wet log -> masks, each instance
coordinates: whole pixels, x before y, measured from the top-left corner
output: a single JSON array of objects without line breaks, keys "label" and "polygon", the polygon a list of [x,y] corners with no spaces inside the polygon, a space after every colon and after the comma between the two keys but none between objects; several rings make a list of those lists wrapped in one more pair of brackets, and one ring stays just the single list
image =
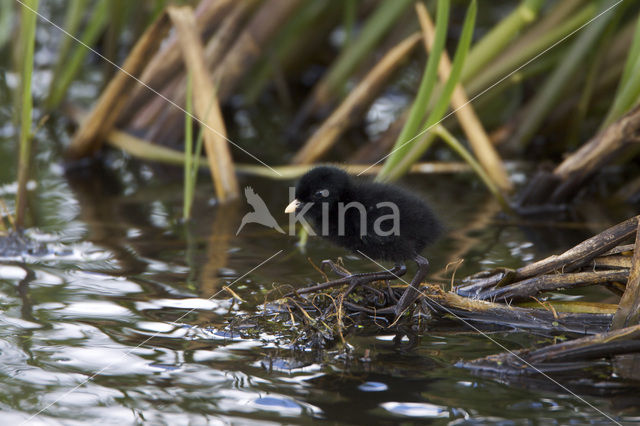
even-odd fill
[{"label": "wet log", "polygon": [[592,367],[595,363],[587,361],[613,357],[617,355],[637,353],[640,349],[640,325],[598,334],[547,346],[537,349],[513,351],[490,356],[466,362],[459,362],[457,366],[475,371],[511,375],[536,375],[542,372],[561,371],[578,368]]},{"label": "wet log", "polygon": [[569,250],[559,255],[554,255],[544,259],[515,270],[500,270],[492,272],[486,272],[463,279],[463,285],[457,289],[457,293],[469,297],[483,297],[482,293],[536,276],[550,273],[554,271],[571,272],[591,262],[596,258],[612,249],[621,242],[635,233],[637,229],[639,216],[636,216],[610,228],[597,235],[586,240]]},{"label": "wet log", "polygon": [[628,270],[614,271],[583,272],[575,273],[569,273],[538,276],[523,280],[516,283],[481,293],[478,298],[483,300],[506,301],[526,300],[542,292],[549,291],[556,291],[587,286],[589,285],[604,284],[614,282],[626,281],[629,276]]},{"label": "wet log", "polygon": [[[505,304],[467,298],[441,289],[438,285],[428,284],[421,286],[419,301],[422,312],[429,313],[434,320],[449,319],[462,323],[461,326],[479,331],[479,327],[490,326],[494,328],[535,330],[536,332],[550,335],[562,333],[591,334],[606,331],[611,321],[615,305],[606,305],[592,306],[591,312],[561,312],[549,304],[540,303],[538,307],[530,308],[509,306]],[[327,316],[327,312],[313,302],[319,295],[326,295],[330,300],[341,301],[347,314],[362,313],[379,318],[386,316],[392,318],[395,314],[395,305],[406,287],[398,286],[377,289],[371,288],[359,289],[357,299],[344,298],[344,291],[335,287],[346,287],[349,283],[349,278],[342,278],[314,286],[292,291],[282,289],[275,293],[276,298],[284,294],[285,303],[297,308],[304,306],[310,315],[316,316],[320,315]],[[335,289],[331,292],[320,293],[331,288]],[[327,309],[335,310],[335,306],[331,305]]]},{"label": "wet log", "polygon": [[437,286],[420,287],[422,291],[421,303],[435,314],[451,316],[456,320],[464,322],[468,327],[470,323],[483,323],[516,329],[525,329],[556,333],[571,333],[590,334],[605,331],[613,315],[605,313],[581,313],[557,312],[552,309],[526,308],[509,306],[504,304],[466,298],[451,292],[445,292]]}]

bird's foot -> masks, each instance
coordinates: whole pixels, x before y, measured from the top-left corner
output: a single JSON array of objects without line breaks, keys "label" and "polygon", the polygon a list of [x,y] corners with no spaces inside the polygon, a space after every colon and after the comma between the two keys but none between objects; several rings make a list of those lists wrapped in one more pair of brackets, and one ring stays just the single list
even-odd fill
[{"label": "bird's foot", "polygon": [[365,285],[373,282],[389,280],[396,278],[398,278],[406,272],[406,265],[398,264],[391,269],[382,271],[367,273],[359,273],[353,274],[343,278],[349,280],[350,286],[344,294],[344,298],[356,288],[356,287]]},{"label": "bird's foot", "polygon": [[[389,297],[385,293],[367,285],[374,282],[392,280],[400,277],[406,273],[406,266],[402,264],[398,264],[388,270],[365,273],[356,273],[352,274],[342,266],[330,260],[324,260],[320,269],[324,272],[327,267],[341,278],[298,290],[284,296],[290,297],[296,295],[300,295],[319,291],[336,286],[348,284],[346,291],[342,293],[341,297],[342,303],[347,303],[346,298],[359,286],[363,286],[369,291],[373,293],[379,298]],[[374,310],[380,314],[385,314],[398,312],[392,305],[387,308]],[[389,292],[392,296],[387,300],[395,303],[396,309],[399,303],[393,295],[393,291],[389,288]]]},{"label": "bird's foot", "polygon": [[[333,272],[337,275],[341,277],[348,277],[352,275],[345,267],[329,259],[326,259],[321,262],[321,269],[323,273],[327,267]],[[339,263],[341,263],[341,259],[339,257]]]}]

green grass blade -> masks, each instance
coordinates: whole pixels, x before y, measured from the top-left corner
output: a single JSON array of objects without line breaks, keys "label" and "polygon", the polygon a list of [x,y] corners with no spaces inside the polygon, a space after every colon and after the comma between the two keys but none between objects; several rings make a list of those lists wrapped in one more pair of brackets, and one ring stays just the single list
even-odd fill
[{"label": "green grass blade", "polygon": [[32,136],[31,132],[32,126],[32,112],[33,108],[32,93],[32,86],[33,62],[35,46],[36,14],[29,9],[37,11],[38,7],[38,0],[24,0],[26,7],[23,7],[21,13],[21,34],[20,38],[24,55],[21,67],[21,96],[20,141],[18,171],[18,189],[16,197],[16,225],[19,227],[24,224],[24,220],[26,208],[26,186],[29,176]]},{"label": "green grass blade", "polygon": [[326,10],[332,4],[327,0],[317,0],[310,2],[305,2],[289,21],[275,38],[271,44],[270,53],[261,59],[259,63],[255,66],[250,78],[245,83],[244,95],[248,104],[254,104],[256,100],[272,77],[274,70],[273,63],[282,64],[295,48],[307,29],[313,27],[317,20]]},{"label": "green grass blade", "polygon": [[183,219],[188,220],[190,216],[194,190],[192,168],[193,170],[193,121],[192,117],[193,111],[192,74],[189,72],[187,76],[187,83],[185,105],[186,112],[185,117],[184,168],[184,184],[183,207]]},{"label": "green grass blade", "polygon": [[[83,16],[88,8],[88,0],[71,0],[66,11],[63,28],[69,33],[73,35],[77,34],[79,31]],[[58,81],[63,70],[67,66],[69,52],[75,40],[68,36],[64,35],[60,38],[60,43],[57,54],[58,60],[54,68],[52,80],[53,82]]]},{"label": "green grass blade", "polygon": [[475,21],[477,13],[477,2],[473,0],[469,8],[464,23],[463,28],[453,61],[450,75],[445,86],[442,94],[428,118],[424,130],[429,128],[442,118],[448,108],[452,94],[461,77],[462,70],[466,62],[467,55],[468,55],[475,26]]},{"label": "green grass blade", "polygon": [[[86,56],[89,51],[84,45],[78,44],[69,58],[65,60],[65,64],[61,71],[60,76],[56,79],[52,80],[49,96],[47,100],[47,109],[53,109],[57,107],[64,97],[69,86],[80,69]],[[110,0],[100,0],[96,5],[86,26],[80,38],[83,43],[88,46],[93,46],[104,29],[107,23],[109,15],[109,4]]]},{"label": "green grass blade", "polygon": [[[197,181],[198,173],[202,156],[204,135],[204,131],[202,126],[200,126],[199,132],[197,138],[195,151],[193,153],[193,158],[194,158],[192,170],[191,169],[192,177],[192,186],[195,188]],[[212,107],[215,100],[212,99],[207,109],[207,115]]]},{"label": "green grass blade", "polygon": [[386,1],[386,0],[379,3],[378,7],[374,12],[367,20],[358,37],[352,41],[348,48],[344,49],[331,68],[327,73],[325,80],[327,88],[334,94],[338,93],[351,73],[362,60],[370,53],[373,48],[397,20],[400,15],[406,10],[413,0],[400,0]]},{"label": "green grass blade", "polygon": [[0,2],[0,49],[4,46],[11,36],[14,19],[14,2],[12,1],[4,0]]},{"label": "green grass blade", "polygon": [[411,108],[409,115],[405,124],[393,147],[392,154],[387,158],[383,167],[376,178],[378,180],[386,180],[396,165],[410,148],[411,140],[418,132],[424,119],[432,93],[438,78],[437,73],[440,60],[445,44],[447,32],[450,6],[449,1],[445,0],[438,0],[437,9],[436,23],[433,47],[428,57],[427,65],[420,84],[416,98]]},{"label": "green grass blade", "polygon": [[510,210],[510,207],[503,196],[499,189],[494,183],[482,167],[476,160],[472,154],[442,125],[439,124],[433,127],[433,132],[437,135],[472,168],[482,181],[487,188],[498,201],[505,210]]},{"label": "green grass blade", "polygon": [[614,101],[605,121],[601,127],[603,129],[621,117],[640,101],[640,55],[636,60],[632,69],[630,77]]},{"label": "green grass blade", "polygon": [[536,20],[540,10],[544,4],[546,0],[523,0],[520,5],[501,21],[490,30],[485,36],[474,45],[470,52],[461,77],[462,81],[467,81],[470,77],[475,75],[502,51],[522,29]]},{"label": "green grass blade", "polygon": [[[469,75],[469,80],[463,79],[468,96],[474,96],[492,86],[537,56],[541,54],[568,35],[579,28],[591,19],[597,11],[596,3],[590,2],[564,22],[533,41],[507,57],[498,57],[495,62],[489,65],[477,75]],[[527,65],[527,67],[534,65],[535,62]],[[463,78],[467,74],[463,72]]]},{"label": "green grass blade", "polygon": [[194,160],[192,169],[193,181],[193,187],[195,188],[197,181],[197,176],[200,165],[201,157],[202,159],[203,143],[203,137],[204,133],[201,127],[196,141],[196,147],[194,153]]},{"label": "green grass blade", "polygon": [[[519,126],[513,137],[514,144],[522,149],[527,145],[553,107],[565,93],[565,89],[570,81],[575,78],[577,70],[583,66],[584,58],[592,51],[609,24],[616,14],[621,13],[625,3],[622,3],[618,8],[603,14],[580,33],[569,48],[565,57],[551,75],[544,83],[541,89],[530,103],[527,112],[526,117]],[[610,0],[602,3],[601,12],[613,5],[614,0]]]},{"label": "green grass blade", "polygon": [[343,8],[344,8],[343,17],[343,28],[345,35],[344,48],[348,48],[351,44],[355,26],[357,11],[357,0],[345,0]]},{"label": "green grass blade", "polygon": [[637,26],[620,81],[615,97],[606,118],[603,122],[601,128],[605,128],[623,115],[637,103],[640,99],[640,19],[639,17]]},{"label": "green grass blade", "polygon": [[634,67],[634,63],[637,58],[640,57],[640,15],[639,15],[637,24],[632,43],[629,52],[628,56],[621,79],[620,86],[625,86],[629,79],[633,74],[632,73]]},{"label": "green grass blade", "polygon": [[[469,51],[473,34],[477,12],[477,2],[473,0],[468,8],[459,42],[455,54],[450,75],[433,109],[429,115],[424,126],[419,134],[423,134],[427,132],[437,123],[441,120],[448,108],[450,103],[452,93],[460,78],[465,61]],[[394,163],[391,163],[389,169],[386,162],[381,173],[385,173],[380,179],[396,180],[407,172],[411,166],[418,160],[431,144],[434,138],[418,138],[414,136],[415,140],[404,145],[409,149],[399,149],[392,154],[388,160],[395,156],[399,159]]]}]

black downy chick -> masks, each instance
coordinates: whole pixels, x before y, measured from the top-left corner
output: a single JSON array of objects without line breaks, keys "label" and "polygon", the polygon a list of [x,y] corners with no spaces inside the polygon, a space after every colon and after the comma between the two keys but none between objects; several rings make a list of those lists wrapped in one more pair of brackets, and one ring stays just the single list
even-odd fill
[{"label": "black downy chick", "polygon": [[396,277],[406,272],[403,262],[412,258],[418,265],[418,271],[394,309],[396,315],[400,315],[414,302],[418,295],[417,289],[427,273],[428,261],[419,254],[428,245],[434,242],[442,232],[442,227],[429,206],[417,196],[397,186],[379,183],[358,181],[352,178],[343,170],[332,167],[321,166],[313,169],[300,178],[295,191],[295,199],[285,208],[286,213],[295,213],[309,222],[315,232],[337,245],[374,260],[394,261],[397,265],[387,273],[357,274],[351,275],[358,284]]}]

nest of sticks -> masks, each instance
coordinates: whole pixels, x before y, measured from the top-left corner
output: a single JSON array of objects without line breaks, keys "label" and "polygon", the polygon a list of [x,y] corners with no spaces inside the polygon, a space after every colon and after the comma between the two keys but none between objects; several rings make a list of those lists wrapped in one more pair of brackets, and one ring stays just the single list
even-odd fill
[{"label": "nest of sticks", "polygon": [[[467,331],[480,333],[496,329],[531,332],[543,336],[562,336],[563,342],[549,346],[499,354],[476,360],[460,362],[459,366],[481,373],[519,376],[560,369],[564,371],[595,365],[594,360],[616,360],[623,356],[640,356],[640,253],[636,248],[640,239],[638,228],[640,221],[638,216],[618,224],[558,255],[554,255],[514,270],[504,268],[480,272],[455,282],[452,291],[446,291],[438,285],[423,282],[418,300],[401,318],[395,318],[392,309],[407,286],[384,281],[349,289],[349,283],[343,279],[330,281],[322,269],[327,282],[300,289],[280,287],[269,295],[265,311],[284,316],[293,323],[302,324],[301,341],[324,347],[329,343],[339,341],[356,326],[366,324],[388,331],[391,326],[415,332],[450,330],[453,324]],[[618,303],[550,300],[544,294],[587,286],[603,286],[620,299]]]}]

